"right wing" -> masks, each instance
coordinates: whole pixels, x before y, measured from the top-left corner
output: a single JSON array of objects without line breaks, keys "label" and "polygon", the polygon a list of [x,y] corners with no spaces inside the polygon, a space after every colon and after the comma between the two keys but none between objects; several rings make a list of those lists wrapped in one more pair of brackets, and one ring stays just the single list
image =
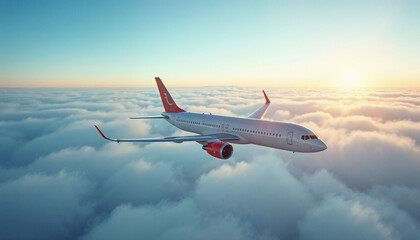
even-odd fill
[{"label": "right wing", "polygon": [[264,90],[262,90],[265,98],[266,102],[263,106],[258,109],[250,115],[247,117],[250,118],[261,119],[264,115],[270,104],[271,103],[266,94]]},{"label": "right wing", "polygon": [[224,134],[205,135],[183,136],[168,137],[158,138],[151,138],[129,139],[114,139],[106,137],[96,125],[95,126],[97,130],[98,130],[102,137],[106,139],[107,140],[117,142],[173,142],[180,143],[188,141],[206,142],[210,142],[222,140],[239,140],[239,137],[235,136],[236,135]]}]

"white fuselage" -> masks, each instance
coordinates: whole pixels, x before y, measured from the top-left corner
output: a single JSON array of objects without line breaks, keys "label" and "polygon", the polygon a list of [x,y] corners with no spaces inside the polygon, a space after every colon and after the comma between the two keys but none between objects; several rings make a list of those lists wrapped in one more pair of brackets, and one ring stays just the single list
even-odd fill
[{"label": "white fuselage", "polygon": [[300,125],[289,123],[248,118],[233,117],[216,115],[185,112],[171,113],[173,112],[165,112],[161,114],[165,116],[167,121],[176,127],[188,132],[192,132],[203,135],[222,134],[224,133],[238,136],[241,140],[231,140],[226,142],[241,144],[253,144],[280,149],[296,152],[316,152],[324,150],[327,148],[324,142],[318,138],[314,139],[306,139],[301,136],[316,136],[312,131]]}]

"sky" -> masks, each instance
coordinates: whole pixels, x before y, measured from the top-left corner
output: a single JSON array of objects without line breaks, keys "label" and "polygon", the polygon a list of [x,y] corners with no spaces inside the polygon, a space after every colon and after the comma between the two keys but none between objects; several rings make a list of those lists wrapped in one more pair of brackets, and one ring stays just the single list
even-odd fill
[{"label": "sky", "polygon": [[[139,88],[65,89],[61,88],[15,89],[2,88],[0,95],[0,239],[252,239],[333,240],[340,239],[405,240],[420,239],[420,93],[416,90],[363,90],[344,95],[342,90],[273,88],[266,91],[272,102],[265,119],[298,123],[314,131],[328,146],[327,150],[317,153],[295,153],[253,145],[233,145],[234,151],[231,158],[223,160],[212,157],[197,143],[152,143],[144,144],[108,142],[103,139],[92,125],[97,124],[110,137],[132,138],[189,135],[163,120],[129,120],[130,116],[157,115],[164,109],[156,88]],[[223,87],[173,88],[166,86],[180,107],[190,106],[189,111],[238,116],[246,116],[265,103],[260,88]]]},{"label": "sky", "polygon": [[172,86],[246,86],[347,88],[420,88],[420,64],[420,1],[222,1],[14,1],[2,0],[0,6],[0,87],[143,87],[154,86],[153,77],[159,76]]}]

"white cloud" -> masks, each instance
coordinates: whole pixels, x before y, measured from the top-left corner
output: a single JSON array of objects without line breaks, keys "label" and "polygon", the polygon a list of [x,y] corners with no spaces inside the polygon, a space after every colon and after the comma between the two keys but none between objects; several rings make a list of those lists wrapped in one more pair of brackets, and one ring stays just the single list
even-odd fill
[{"label": "white cloud", "polygon": [[[82,89],[78,90],[56,89],[36,90],[13,90],[0,100],[0,149],[2,153],[0,161],[0,177],[1,227],[0,238],[79,238],[94,239],[136,238],[175,239],[179,238],[244,239],[327,239],[333,236],[380,239],[419,239],[420,215],[419,197],[420,111],[419,93],[412,91],[362,91],[350,96],[330,90],[265,89],[273,103],[266,115],[271,119],[298,122],[314,130],[330,146],[326,151],[314,154],[294,154],[284,151],[249,145],[234,145],[234,156],[226,161],[212,158],[197,143],[121,144],[105,142],[92,125],[97,123],[105,133],[112,137],[131,137],[164,136],[183,133],[163,120],[128,120],[129,116],[156,115],[163,111],[157,89]],[[247,116],[264,102],[260,89],[242,88],[187,88],[170,90],[180,106],[223,114]]]},{"label": "white cloud", "polygon": [[92,190],[92,185],[87,181],[74,174],[69,174],[65,172],[60,172],[53,176],[37,175],[26,175],[16,180],[7,182],[0,185],[0,225],[1,231],[0,235],[2,239],[69,239],[74,238],[83,233],[85,227],[93,217],[93,203],[90,194]]}]

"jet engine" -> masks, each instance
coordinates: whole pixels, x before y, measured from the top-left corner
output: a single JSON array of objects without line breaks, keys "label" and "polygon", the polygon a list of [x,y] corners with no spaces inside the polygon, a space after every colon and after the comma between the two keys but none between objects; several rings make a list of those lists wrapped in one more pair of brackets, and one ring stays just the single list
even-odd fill
[{"label": "jet engine", "polygon": [[218,158],[222,159],[226,159],[230,158],[233,152],[233,146],[225,142],[211,142],[201,148],[203,148],[203,150],[205,150],[211,155]]}]

